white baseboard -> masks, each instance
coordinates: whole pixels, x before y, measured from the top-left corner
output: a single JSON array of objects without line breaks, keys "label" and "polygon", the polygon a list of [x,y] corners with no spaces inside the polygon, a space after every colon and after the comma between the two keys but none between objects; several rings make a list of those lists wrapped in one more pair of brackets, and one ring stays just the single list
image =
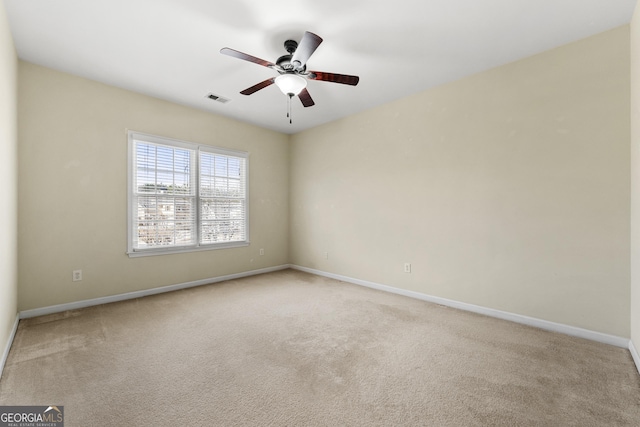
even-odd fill
[{"label": "white baseboard", "polygon": [[[568,335],[629,349],[640,372],[640,356],[630,340],[625,338],[576,327],[498,310],[416,292],[376,283],[300,266],[287,264],[278,266],[244,272],[161,287],[92,299],[21,311],[19,315],[19,319],[29,318],[44,315],[137,298],[224,281],[282,270],[289,268],[354,284],[405,296],[450,307],[493,317]],[[6,360],[18,323],[18,316],[12,334],[0,364],[0,374]]]},{"label": "white baseboard", "polygon": [[19,321],[19,316],[17,313],[16,315],[13,327],[6,344],[5,349],[0,360],[0,379],[1,379],[6,362],[18,327]]},{"label": "white baseboard", "polygon": [[635,364],[638,371],[640,374],[640,355],[634,345],[633,341],[629,341],[629,349],[630,351]]},{"label": "white baseboard", "polygon": [[115,295],[50,306],[21,311],[18,316],[22,319],[57,313],[72,310],[132,299],[173,291],[214,283],[266,273],[283,270],[291,267],[287,264],[278,266],[266,268],[211,278],[204,279],[161,287]]},{"label": "white baseboard", "polygon": [[467,311],[526,325],[535,327],[546,330],[565,334],[615,346],[625,348],[629,348],[629,339],[567,325],[484,307],[424,294],[367,281],[344,276],[295,265],[291,265],[291,268],[305,272],[375,289],[397,294]]}]

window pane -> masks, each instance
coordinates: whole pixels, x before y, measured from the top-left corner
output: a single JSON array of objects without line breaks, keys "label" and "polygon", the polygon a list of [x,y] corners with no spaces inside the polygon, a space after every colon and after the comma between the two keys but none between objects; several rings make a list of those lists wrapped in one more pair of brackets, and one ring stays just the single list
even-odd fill
[{"label": "window pane", "polygon": [[138,248],[173,245],[173,222],[167,221],[159,221],[149,222],[145,221],[139,223],[137,229],[138,233]]},{"label": "window pane", "polygon": [[200,195],[203,197],[212,197],[214,194],[214,181],[213,177],[206,175],[201,174],[200,181]]},{"label": "window pane", "polygon": [[239,177],[240,175],[240,171],[241,159],[237,158],[229,158],[229,165],[228,163],[229,171],[228,176],[233,177]]},{"label": "window pane", "polygon": [[200,180],[200,213],[201,217],[200,238],[201,244],[211,244],[221,242],[240,241],[245,240],[246,214],[245,208],[244,173],[245,158],[208,153],[201,153]]},{"label": "window pane", "polygon": [[177,222],[175,226],[176,234],[176,244],[182,246],[192,245],[195,240],[194,231],[195,233],[195,229],[192,222]]},{"label": "window pane", "polygon": [[167,220],[171,220],[175,219],[174,214],[174,199],[170,197],[157,197],[157,206],[156,210],[158,219]]},{"label": "window pane", "polygon": [[137,197],[137,220],[148,220],[157,219],[156,212],[156,198],[152,196],[146,197]]},{"label": "window pane", "polygon": [[144,144],[138,144],[136,152],[136,170],[137,190],[141,192],[155,192],[155,147]]},{"label": "window pane", "polygon": [[233,179],[229,179],[228,182],[228,192],[230,197],[240,197],[242,196],[241,189],[241,184],[239,180]]},{"label": "window pane", "polygon": [[214,156],[215,168],[215,175],[218,176],[224,177],[228,176],[227,157],[223,156]]},{"label": "window pane", "polygon": [[195,219],[194,204],[192,198],[174,198],[175,219],[181,221],[192,221]]},{"label": "window pane", "polygon": [[157,222],[156,227],[157,237],[156,244],[162,246],[174,246],[174,223],[169,221]]},{"label": "window pane", "polygon": [[193,194],[193,174],[191,168],[195,151],[191,150],[161,146],[148,143],[138,142],[136,146],[136,191],[141,192],[152,193]]},{"label": "window pane", "polygon": [[245,240],[244,233],[244,221],[230,220],[221,220],[217,221],[202,221],[201,232],[201,240],[203,244],[207,244],[224,242],[241,241]]},{"label": "window pane", "polygon": [[245,211],[244,206],[245,205],[244,200],[228,200],[206,199],[201,199],[201,216],[202,220],[228,219],[230,218],[239,219],[243,219]]}]

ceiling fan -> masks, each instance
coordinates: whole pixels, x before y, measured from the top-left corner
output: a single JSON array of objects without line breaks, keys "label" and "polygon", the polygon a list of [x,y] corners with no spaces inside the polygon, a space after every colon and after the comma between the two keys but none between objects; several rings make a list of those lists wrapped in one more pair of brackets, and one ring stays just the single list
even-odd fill
[{"label": "ceiling fan", "polygon": [[278,72],[279,76],[273,77],[256,84],[240,92],[244,95],[250,95],[275,83],[290,100],[294,96],[298,96],[304,107],[311,107],[315,104],[306,88],[308,80],[317,80],[356,86],[360,80],[358,76],[340,74],[317,71],[307,71],[306,64],[308,60],[322,42],[322,38],[312,32],[305,32],[299,44],[293,40],[285,40],[284,46],[288,54],[281,56],[275,63],[267,61],[227,47],[221,49],[220,53],[273,69]]}]

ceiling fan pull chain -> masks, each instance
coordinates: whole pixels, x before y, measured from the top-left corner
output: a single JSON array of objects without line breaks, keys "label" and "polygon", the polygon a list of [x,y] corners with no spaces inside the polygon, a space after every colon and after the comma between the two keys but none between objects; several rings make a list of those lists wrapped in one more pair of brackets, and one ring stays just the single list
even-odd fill
[{"label": "ceiling fan pull chain", "polygon": [[289,94],[288,101],[287,116],[289,119],[291,125],[292,123],[291,104],[291,100],[293,96],[293,94]]}]

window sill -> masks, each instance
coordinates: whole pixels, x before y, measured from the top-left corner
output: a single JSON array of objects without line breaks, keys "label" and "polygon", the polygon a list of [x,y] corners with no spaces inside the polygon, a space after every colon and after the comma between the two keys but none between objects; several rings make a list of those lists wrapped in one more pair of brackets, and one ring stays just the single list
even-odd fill
[{"label": "window sill", "polygon": [[126,253],[130,258],[151,256],[175,254],[206,251],[249,246],[250,241],[243,241],[241,242],[231,242],[212,245],[193,247],[171,248],[164,249],[164,248],[143,249],[137,250],[130,250]]}]

